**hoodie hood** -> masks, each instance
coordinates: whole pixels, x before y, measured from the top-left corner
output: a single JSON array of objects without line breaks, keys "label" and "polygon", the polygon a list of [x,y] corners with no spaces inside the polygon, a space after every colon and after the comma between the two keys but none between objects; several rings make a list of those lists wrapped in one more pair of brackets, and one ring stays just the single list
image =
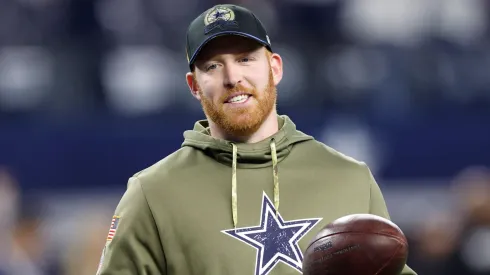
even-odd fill
[{"label": "hoodie hood", "polygon": [[313,137],[307,135],[297,130],[295,125],[287,115],[277,116],[279,124],[279,131],[272,136],[259,142],[250,144],[246,143],[234,143],[229,141],[213,138],[210,134],[208,120],[201,120],[196,122],[193,130],[184,131],[184,136],[185,140],[181,147],[192,147],[199,150],[212,157],[217,161],[231,166],[231,181],[232,189],[231,200],[232,218],[235,229],[238,221],[238,215],[237,168],[256,168],[272,166],[272,174],[274,186],[274,204],[277,216],[279,208],[279,169],[278,164],[288,155],[295,144],[313,139]]},{"label": "hoodie hood", "polygon": [[206,154],[214,158],[217,161],[232,166],[233,162],[233,144],[236,145],[237,152],[236,159],[238,168],[259,168],[272,166],[272,156],[271,143],[274,142],[279,163],[288,155],[294,144],[313,139],[314,138],[297,130],[296,126],[290,118],[285,115],[278,116],[279,130],[276,134],[259,142],[250,144],[248,143],[234,143],[229,141],[213,138],[210,134],[208,120],[203,120],[197,121],[194,126],[193,130],[184,131],[184,140],[182,147],[186,146],[201,150]]}]

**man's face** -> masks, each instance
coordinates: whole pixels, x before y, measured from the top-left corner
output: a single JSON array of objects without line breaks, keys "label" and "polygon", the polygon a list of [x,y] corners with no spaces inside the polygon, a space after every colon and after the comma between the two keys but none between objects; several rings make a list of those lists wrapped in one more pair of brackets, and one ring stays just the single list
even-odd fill
[{"label": "man's face", "polygon": [[275,107],[277,95],[276,90],[277,81],[274,72],[274,56],[264,48],[252,40],[236,36],[224,36],[215,39],[206,45],[201,52],[195,64],[196,69],[193,76],[195,95],[200,101],[206,116],[227,133],[240,136],[250,135],[257,130]]}]

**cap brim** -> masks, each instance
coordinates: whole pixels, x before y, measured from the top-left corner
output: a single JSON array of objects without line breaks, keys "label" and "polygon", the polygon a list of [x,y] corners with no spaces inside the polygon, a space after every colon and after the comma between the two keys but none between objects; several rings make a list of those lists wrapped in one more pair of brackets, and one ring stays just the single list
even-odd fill
[{"label": "cap brim", "polygon": [[205,40],[201,43],[192,56],[189,61],[189,66],[192,67],[192,65],[200,52],[204,46],[212,40],[218,37],[228,35],[235,35],[245,37],[254,40],[267,47],[270,49],[270,44],[265,41],[254,36],[246,33],[234,31],[224,31],[212,35],[210,36]]}]

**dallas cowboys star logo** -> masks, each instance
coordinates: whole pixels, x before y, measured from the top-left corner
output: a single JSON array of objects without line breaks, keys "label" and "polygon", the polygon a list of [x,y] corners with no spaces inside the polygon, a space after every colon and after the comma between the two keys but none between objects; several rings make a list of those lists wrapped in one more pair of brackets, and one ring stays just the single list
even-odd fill
[{"label": "dallas cowboys star logo", "polygon": [[247,227],[221,231],[255,248],[257,252],[255,275],[266,275],[281,261],[301,273],[302,269],[303,254],[298,244],[299,240],[313,228],[322,218],[285,221],[279,213],[276,217],[275,208],[270,200],[264,192],[263,196],[261,212],[260,226]]}]

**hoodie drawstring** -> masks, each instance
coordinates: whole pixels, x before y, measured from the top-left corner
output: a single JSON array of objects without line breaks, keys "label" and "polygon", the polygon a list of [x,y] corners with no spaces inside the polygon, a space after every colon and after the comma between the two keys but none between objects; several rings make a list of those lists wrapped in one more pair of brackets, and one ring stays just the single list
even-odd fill
[{"label": "hoodie drawstring", "polygon": [[276,212],[276,216],[277,216],[279,209],[279,188],[278,167],[278,161],[277,156],[276,145],[274,140],[272,140],[270,145],[271,149],[272,161],[273,169],[273,173],[274,193],[274,204]]},{"label": "hoodie drawstring", "polygon": [[[232,173],[232,215],[234,228],[236,229],[237,224],[238,220],[237,210],[237,174],[236,170],[237,164],[237,146],[234,144],[232,144],[233,150]],[[278,161],[277,157],[276,144],[273,138],[270,145],[271,150],[272,162],[273,169],[274,197],[274,204],[276,212],[276,216],[279,212],[279,189],[278,166]]]},{"label": "hoodie drawstring", "polygon": [[233,148],[233,152],[232,171],[232,211],[234,228],[236,229],[237,223],[237,177],[236,173],[237,159],[237,146],[234,144],[232,144]]}]

